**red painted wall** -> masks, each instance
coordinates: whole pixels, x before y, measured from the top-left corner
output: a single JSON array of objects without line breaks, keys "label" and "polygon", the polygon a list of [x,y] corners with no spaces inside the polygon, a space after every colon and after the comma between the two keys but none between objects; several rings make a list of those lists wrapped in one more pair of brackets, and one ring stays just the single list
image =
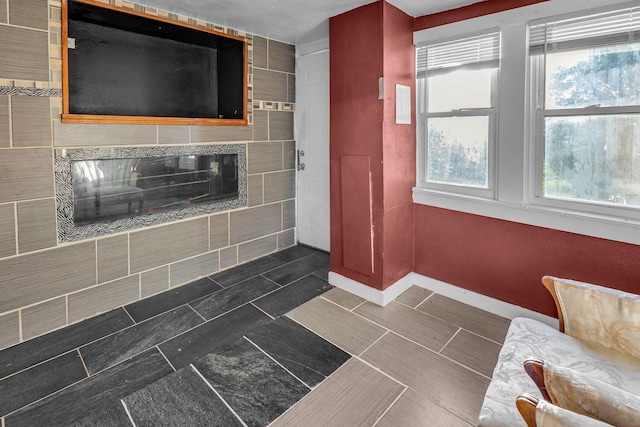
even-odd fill
[{"label": "red painted wall", "polygon": [[414,27],[415,31],[447,24],[477,17],[491,14],[529,5],[543,2],[549,0],[487,0],[458,8],[415,18]]},{"label": "red painted wall", "polygon": [[[378,289],[382,288],[382,276],[378,270],[382,262],[382,250],[381,239],[383,198],[382,147],[383,131],[382,126],[383,102],[378,99],[378,78],[383,75],[382,28],[382,5],[377,1],[329,19],[330,41],[330,158],[331,178],[330,182],[331,240],[331,271]],[[346,167],[356,176],[342,176],[342,158],[347,156],[369,156],[369,171]],[[344,195],[342,181],[356,180],[361,182],[363,173],[370,173],[370,195],[357,190]],[[350,217],[363,217],[371,206],[373,222],[366,229],[348,227]],[[373,258],[373,273],[366,268]],[[343,207],[342,201],[345,197],[349,199],[348,206]],[[347,264],[350,268],[346,267],[344,255],[348,251]],[[373,246],[369,243],[373,229]]]},{"label": "red painted wall", "polygon": [[[330,18],[330,131],[331,197],[331,271],[381,290],[385,288],[413,270],[413,209],[411,189],[415,182],[415,116],[412,125],[395,125],[395,83],[414,87],[413,18],[382,0]],[[378,78],[384,76],[384,99],[379,99]],[[363,191],[368,173],[370,192]],[[372,218],[369,224],[361,224],[368,215]]]},{"label": "red painted wall", "polygon": [[549,315],[555,315],[555,306],[551,298],[540,282],[542,276],[551,275],[599,284],[640,294],[640,246],[622,243],[539,227],[420,205],[415,206],[416,217],[415,238],[416,246],[415,271],[420,274]]}]

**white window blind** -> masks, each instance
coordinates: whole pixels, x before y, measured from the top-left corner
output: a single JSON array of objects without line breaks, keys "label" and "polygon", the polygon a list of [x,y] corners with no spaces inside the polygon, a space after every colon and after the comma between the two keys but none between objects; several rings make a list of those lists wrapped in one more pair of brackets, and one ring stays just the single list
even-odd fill
[{"label": "white window blind", "polygon": [[586,16],[547,22],[534,22],[529,25],[529,51],[531,55],[560,51],[577,50],[590,47],[622,44],[640,40],[640,6],[593,14]]},{"label": "white window blind", "polygon": [[427,71],[430,75],[440,74],[448,72],[455,68],[496,68],[499,66],[500,50],[500,32],[493,32],[491,33],[448,42],[430,45],[425,45],[417,47],[417,78],[426,78]]}]

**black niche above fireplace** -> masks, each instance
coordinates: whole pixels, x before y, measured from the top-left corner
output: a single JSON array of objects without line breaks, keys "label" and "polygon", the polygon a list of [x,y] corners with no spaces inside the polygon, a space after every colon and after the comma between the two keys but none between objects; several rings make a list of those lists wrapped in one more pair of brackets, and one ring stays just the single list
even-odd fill
[{"label": "black niche above fireplace", "polygon": [[61,242],[78,240],[220,211],[246,206],[246,161],[245,146],[240,144],[226,145],[173,147],[115,148],[58,150],[56,154],[56,191],[58,211],[58,237]]}]

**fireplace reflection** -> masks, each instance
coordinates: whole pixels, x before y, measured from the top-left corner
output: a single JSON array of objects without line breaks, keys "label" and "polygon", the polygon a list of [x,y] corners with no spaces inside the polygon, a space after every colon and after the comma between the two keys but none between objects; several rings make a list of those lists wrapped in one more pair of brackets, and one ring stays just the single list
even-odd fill
[{"label": "fireplace reflection", "polygon": [[117,159],[85,160],[73,161],[71,167],[73,190],[74,223],[80,225],[150,214],[186,207],[192,204],[217,201],[238,197],[238,154],[211,154]]}]

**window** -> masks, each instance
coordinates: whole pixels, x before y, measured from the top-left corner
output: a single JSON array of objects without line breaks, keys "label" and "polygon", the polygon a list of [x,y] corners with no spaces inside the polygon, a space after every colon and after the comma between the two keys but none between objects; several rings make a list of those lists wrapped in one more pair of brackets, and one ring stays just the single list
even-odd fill
[{"label": "window", "polygon": [[499,65],[500,35],[497,31],[492,33],[443,43],[422,46],[417,49],[418,77],[418,89],[421,93],[420,120],[421,131],[419,137],[424,145],[422,184],[428,188],[472,195],[491,196],[493,187],[493,156],[495,136],[495,113],[497,72]]},{"label": "window", "polygon": [[640,207],[640,6],[580,17],[532,24],[529,31],[530,51],[533,75],[535,123],[535,162],[534,195],[541,203],[598,213],[611,211],[612,207],[631,210],[626,215],[638,215],[634,210]]}]

